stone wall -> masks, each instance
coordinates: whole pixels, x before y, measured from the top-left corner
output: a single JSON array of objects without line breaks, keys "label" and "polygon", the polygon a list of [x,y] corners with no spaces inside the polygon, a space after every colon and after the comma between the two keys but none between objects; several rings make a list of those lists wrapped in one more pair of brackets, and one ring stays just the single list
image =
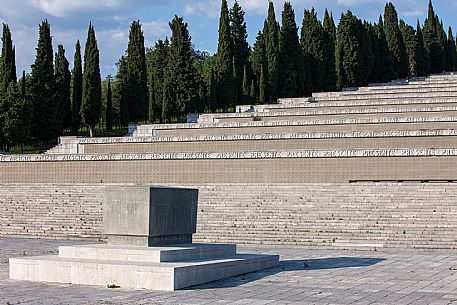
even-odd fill
[{"label": "stone wall", "polygon": [[[67,155],[49,156],[49,160],[39,155],[41,161],[33,160],[34,156],[8,156],[8,158],[16,158],[16,161],[0,162],[0,183],[165,183],[178,184],[227,183],[343,183],[355,181],[438,180],[442,181],[457,180],[457,164],[456,159],[457,149],[398,149],[392,150],[301,151],[259,151],[245,152],[144,154]],[[63,161],[64,158],[72,159],[76,161]],[[20,158],[31,158],[29,161]]]}]

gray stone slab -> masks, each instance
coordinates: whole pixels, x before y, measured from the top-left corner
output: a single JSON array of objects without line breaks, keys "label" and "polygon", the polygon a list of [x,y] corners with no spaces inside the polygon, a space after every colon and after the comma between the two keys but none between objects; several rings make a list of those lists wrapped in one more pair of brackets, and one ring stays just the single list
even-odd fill
[{"label": "gray stone slab", "polygon": [[196,232],[198,194],[198,190],[147,186],[108,186],[104,189],[103,200],[103,219],[104,233],[108,238],[108,243],[117,244],[147,246],[157,246],[171,244],[192,243],[192,234]]},{"label": "gray stone slab", "polygon": [[13,258],[9,259],[10,267],[10,278],[16,280],[34,281],[103,286],[108,287],[112,285],[127,288],[172,291],[237,275],[277,266],[279,257],[275,255],[260,255],[238,254],[227,258],[210,259],[182,262],[162,263],[92,259],[71,258],[55,256],[42,256],[23,258]]},{"label": "gray stone slab", "polygon": [[229,257],[236,254],[236,244],[185,244],[156,247],[144,247],[138,246],[116,245],[92,244],[90,245],[66,246],[59,247],[59,256],[76,259],[95,258],[102,260],[114,260],[144,262],[178,262],[194,260],[211,259],[222,257]]}]

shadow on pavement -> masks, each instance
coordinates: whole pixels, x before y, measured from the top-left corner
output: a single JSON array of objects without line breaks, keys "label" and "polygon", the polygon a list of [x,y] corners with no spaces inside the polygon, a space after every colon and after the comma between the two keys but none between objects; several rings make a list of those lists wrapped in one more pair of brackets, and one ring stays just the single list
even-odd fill
[{"label": "shadow on pavement", "polygon": [[331,258],[306,259],[302,260],[284,260],[280,261],[280,265],[276,267],[233,277],[187,288],[184,290],[190,290],[209,289],[235,287],[239,286],[271,276],[282,272],[301,271],[323,270],[334,269],[347,268],[366,267],[374,265],[385,260],[381,258],[341,257],[335,257]]}]

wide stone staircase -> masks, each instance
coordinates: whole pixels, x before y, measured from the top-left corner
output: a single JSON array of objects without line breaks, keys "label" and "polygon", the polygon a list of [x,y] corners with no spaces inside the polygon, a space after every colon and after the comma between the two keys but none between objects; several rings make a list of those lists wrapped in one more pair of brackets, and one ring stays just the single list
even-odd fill
[{"label": "wide stone staircase", "polygon": [[389,248],[457,249],[457,184],[396,184],[382,183],[380,184],[350,184],[222,185],[207,186],[201,193],[200,198],[197,240],[203,242],[240,242],[250,244],[307,246],[327,248],[366,249]]},{"label": "wide stone staircase", "polygon": [[[214,184],[188,185],[199,189],[197,232],[194,236],[194,242],[211,243],[235,243],[274,246],[298,246],[329,249],[337,248],[371,250],[384,248],[446,249],[457,249],[457,237],[455,233],[457,228],[457,184],[445,183],[390,183],[316,184],[282,184],[270,183],[264,184],[248,183],[244,184]],[[7,184],[0,187],[0,235],[14,235],[44,238],[102,239],[102,212],[101,185],[37,185],[33,184],[19,185]]]}]

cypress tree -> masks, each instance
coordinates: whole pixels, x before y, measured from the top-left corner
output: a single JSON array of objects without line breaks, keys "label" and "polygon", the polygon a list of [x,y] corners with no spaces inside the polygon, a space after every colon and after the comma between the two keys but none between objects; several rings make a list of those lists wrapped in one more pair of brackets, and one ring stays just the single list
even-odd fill
[{"label": "cypress tree", "polygon": [[129,104],[128,108],[130,121],[137,122],[145,121],[148,115],[148,98],[147,75],[144,40],[143,33],[141,29],[141,25],[139,21],[133,21],[130,30],[126,61],[127,61],[127,79],[128,83],[127,88],[127,100]]},{"label": "cypress tree", "polygon": [[266,48],[265,44],[264,35],[261,31],[259,31],[254,44],[252,53],[250,59],[254,76],[253,77],[252,81],[254,81],[254,86],[255,92],[259,92],[259,83],[261,74],[261,70],[264,69],[264,78],[265,76],[265,71],[268,71],[268,67],[266,55]]},{"label": "cypress tree", "polygon": [[[176,16],[169,24],[172,32],[167,69],[168,77],[171,82],[173,97],[169,102],[169,106],[175,115],[177,120],[183,120],[186,113],[196,112],[197,108],[197,103],[198,83],[196,77],[196,70],[193,64],[194,60],[191,39],[187,27],[187,23],[184,23],[183,18]],[[233,64],[233,57],[230,62]]]},{"label": "cypress tree", "polygon": [[[8,87],[11,83],[16,83],[16,77],[15,54],[15,48],[13,47],[11,33],[7,24],[3,24],[2,51],[0,60],[0,80],[1,84],[0,89],[0,98],[7,93]],[[7,101],[3,99],[0,99],[0,143],[1,143],[8,139],[4,139],[3,131],[6,118],[6,113],[8,110]]]},{"label": "cypress tree", "polygon": [[415,52],[416,64],[416,72],[418,76],[426,76],[429,72],[430,68],[430,64],[428,59],[427,52],[424,45],[424,41],[421,26],[418,20],[417,22],[416,33],[417,48]]},{"label": "cypress tree", "polygon": [[116,76],[116,82],[118,90],[119,99],[120,117],[120,123],[122,127],[127,127],[130,121],[128,107],[129,107],[128,100],[128,81],[127,64],[126,57],[122,56],[119,61],[117,65],[118,69]]},{"label": "cypress tree", "polygon": [[390,81],[395,78],[395,73],[393,65],[393,59],[391,54],[389,51],[385,34],[384,29],[384,23],[381,15],[377,24],[375,25],[374,32],[375,30],[374,44],[377,49],[378,50],[374,50],[375,55],[374,59],[373,68],[373,76],[370,80],[371,82],[380,83],[385,83]]},{"label": "cypress tree", "polygon": [[256,89],[254,80],[251,81],[250,92],[249,96],[250,98],[250,103],[255,103],[256,99]]},{"label": "cypress tree", "polygon": [[5,115],[4,134],[7,143],[16,144],[20,144],[21,149],[21,153],[23,153],[23,142],[29,137],[30,131],[30,107],[27,103],[26,99],[23,98],[16,83],[15,82],[11,82],[4,97],[4,101],[8,108],[4,115]]},{"label": "cypress tree", "polygon": [[[268,88],[267,92],[268,96],[268,101],[272,102],[277,99],[279,80],[279,36],[280,28],[278,23],[276,20],[274,5],[272,1],[269,1],[268,15],[265,24],[263,32],[264,46],[264,54],[266,65],[266,70],[264,71],[267,76],[267,84]],[[258,70],[259,74],[260,77],[260,70]]]},{"label": "cypress tree", "polygon": [[324,75],[326,74],[324,60],[324,56],[325,42],[323,28],[321,24],[317,18],[317,14],[313,8],[311,11],[307,10],[304,11],[304,17],[302,26],[300,43],[307,61],[310,72],[311,80],[310,82],[312,91],[322,91],[324,87]]},{"label": "cypress tree", "polygon": [[16,75],[15,54],[15,48],[12,43],[12,39],[11,32],[7,24],[3,24],[3,33],[2,42],[3,42],[1,58],[1,67],[0,71],[2,72],[1,76],[2,84],[2,92],[6,94],[8,87],[11,82],[16,83],[17,79]]},{"label": "cypress tree", "polygon": [[437,16],[434,11],[433,5],[431,0],[430,0],[428,10],[428,16],[424,23],[423,32],[423,36],[424,44],[427,54],[430,65],[429,73],[441,73],[445,70],[446,66],[446,57],[445,53],[444,46],[440,44],[440,40],[439,36],[442,35],[440,23]]},{"label": "cypress tree", "polygon": [[408,76],[412,76],[417,75],[417,68],[416,55],[415,53],[417,49],[417,38],[415,30],[412,26],[408,25],[401,19],[399,27],[406,47],[408,58]]},{"label": "cypress tree", "polygon": [[[447,56],[446,51],[447,39],[442,20],[438,23],[438,42],[440,46],[440,48],[443,52],[442,51],[443,57],[443,63],[442,61],[443,68],[443,72],[446,71],[446,62]],[[437,18],[438,20],[438,15]]]},{"label": "cypress tree", "polygon": [[446,47],[446,71],[451,72],[455,71],[456,69],[456,58],[457,60],[456,42],[451,27],[449,27],[448,31]]},{"label": "cypress tree", "polygon": [[401,78],[407,77],[408,73],[408,62],[405,45],[399,27],[398,15],[393,4],[390,2],[385,5],[384,20],[384,27],[388,49],[391,54],[394,61],[394,70],[396,74],[395,76]]},{"label": "cypress tree", "polygon": [[89,128],[90,137],[93,137],[95,127],[100,120],[101,104],[101,80],[99,62],[99,52],[95,35],[94,27],[90,23],[88,31],[88,35],[85,48],[84,61],[83,87],[82,94],[81,116],[84,124]]},{"label": "cypress tree", "polygon": [[297,28],[294,11],[290,3],[291,2],[285,2],[282,14],[282,26],[280,30],[279,76],[279,88],[280,96],[285,97],[296,97],[304,93],[304,77],[303,56],[298,39]]},{"label": "cypress tree", "polygon": [[31,72],[31,97],[33,112],[32,127],[33,135],[39,142],[39,150],[42,151],[43,147],[43,142],[58,136],[58,131],[56,127],[58,104],[56,98],[56,82],[54,73],[53,58],[52,40],[50,32],[50,26],[47,20],[44,20],[39,27],[39,34],[38,45],[36,49],[36,57]]},{"label": "cypress tree", "polygon": [[227,110],[229,106],[234,104],[235,99],[234,94],[233,63],[233,51],[230,26],[228,9],[227,4],[227,0],[222,0],[219,27],[219,35],[217,52],[216,57],[216,66],[218,85],[217,91],[218,93],[218,101],[219,105],[223,110]]},{"label": "cypress tree", "polygon": [[336,61],[337,75],[337,84],[338,88],[367,85],[369,74],[370,69],[369,65],[371,54],[371,47],[367,47],[369,39],[366,29],[360,20],[355,17],[350,10],[346,14],[342,14],[338,27],[337,36]]},{"label": "cypress tree", "polygon": [[210,75],[210,79],[208,89],[209,93],[208,91],[209,100],[208,98],[209,104],[209,108],[211,112],[215,112],[216,111],[217,103],[217,82],[213,66],[211,69]]},{"label": "cypress tree", "polygon": [[149,62],[148,72],[150,76],[150,111],[149,115],[151,122],[161,121],[162,117],[162,99],[163,95],[164,75],[168,63],[169,43],[167,38],[165,41],[159,40],[155,45],[154,49],[148,54]]},{"label": "cypress tree", "polygon": [[74,61],[74,67],[72,73],[72,102],[71,109],[72,107],[71,120],[72,122],[71,131],[74,136],[78,133],[81,122],[81,117],[80,113],[82,97],[82,80],[83,76],[81,54],[81,49],[79,40],[77,40],[75,48]]},{"label": "cypress tree", "polygon": [[71,74],[69,68],[69,63],[65,56],[65,51],[63,46],[59,44],[58,49],[55,58],[55,66],[56,88],[56,95],[58,106],[58,122],[55,123],[59,125],[59,133],[63,133],[63,130],[71,127]]},{"label": "cypress tree", "polygon": [[237,91],[236,101],[241,102],[243,99],[243,78],[244,72],[243,68],[248,64],[249,55],[250,55],[249,45],[247,41],[247,30],[246,23],[244,19],[245,12],[242,9],[236,0],[235,0],[234,4],[230,11],[230,27],[233,46],[234,70],[234,77],[236,81],[235,93]]},{"label": "cypress tree", "polygon": [[249,103],[250,87],[250,81],[247,70],[247,65],[245,65],[243,70],[243,74],[242,93],[242,103],[245,104]]},{"label": "cypress tree", "polygon": [[107,101],[106,102],[106,130],[108,131],[112,131],[113,125],[113,109],[112,96],[111,83],[111,79],[109,76],[108,80],[107,89],[107,93],[106,97]]},{"label": "cypress tree", "polygon": [[267,103],[266,102],[266,82],[264,70],[265,70],[264,67],[261,67],[261,72],[259,82],[259,98],[258,103],[263,104]]},{"label": "cypress tree", "polygon": [[168,67],[167,66],[167,70],[164,76],[164,83],[162,95],[162,121],[165,123],[173,122],[172,121],[173,112],[173,108],[175,104],[175,93],[173,89],[173,85],[172,74],[168,71]]},{"label": "cypress tree", "polygon": [[324,70],[325,72],[323,82],[323,91],[332,91],[336,90],[336,73],[335,58],[336,36],[336,29],[333,17],[326,9],[325,11],[323,25],[324,51]]},{"label": "cypress tree", "polygon": [[23,99],[26,99],[27,98],[27,94],[26,90],[27,86],[26,81],[26,73],[24,69],[23,72],[23,73],[21,81],[21,95]]}]

